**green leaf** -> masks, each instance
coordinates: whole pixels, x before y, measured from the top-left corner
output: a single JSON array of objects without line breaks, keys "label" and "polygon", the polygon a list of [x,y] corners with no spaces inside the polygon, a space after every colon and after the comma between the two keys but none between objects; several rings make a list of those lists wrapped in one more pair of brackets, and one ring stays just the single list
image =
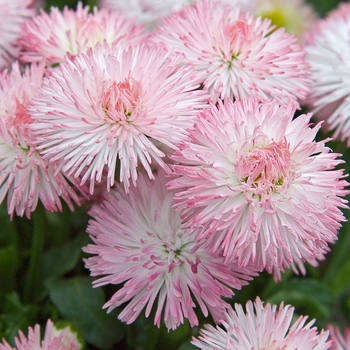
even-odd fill
[{"label": "green leaf", "polygon": [[84,232],[80,233],[82,234],[77,235],[74,239],[70,240],[62,246],[50,249],[44,254],[43,259],[43,276],[44,280],[60,277],[69,272],[81,261],[82,250],[80,249],[84,246],[89,243],[89,236]]},{"label": "green leaf", "polygon": [[101,289],[92,288],[91,282],[91,278],[87,277],[74,277],[74,278],[62,280],[53,280],[47,283],[48,288],[51,301],[56,305],[62,317],[70,321],[74,321],[81,330],[86,341],[91,344],[102,349],[110,349],[112,345],[124,337],[125,329],[123,325],[110,314],[108,314],[102,308],[104,301],[104,296]]},{"label": "green leaf", "polygon": [[297,278],[290,281],[286,282],[279,286],[277,284],[275,293],[269,296],[267,301],[279,305],[282,301],[286,304],[290,304],[296,308],[298,313],[306,316],[307,315],[311,317],[309,318],[324,319],[330,317],[332,305],[334,301],[334,296],[329,287],[321,281],[304,278]]},{"label": "green leaf", "polygon": [[22,330],[27,335],[28,327],[33,327],[36,322],[37,315],[39,311],[39,307],[35,305],[23,305],[20,301],[18,295],[14,292],[6,295],[6,298],[3,311],[0,315],[0,339],[4,338],[8,340],[13,345],[13,338],[18,335],[18,330]]}]

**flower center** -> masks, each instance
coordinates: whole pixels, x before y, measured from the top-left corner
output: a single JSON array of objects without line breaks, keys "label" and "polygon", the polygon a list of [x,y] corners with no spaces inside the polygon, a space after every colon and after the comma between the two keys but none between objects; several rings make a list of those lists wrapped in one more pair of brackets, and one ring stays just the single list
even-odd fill
[{"label": "flower center", "polygon": [[260,196],[266,194],[279,193],[286,187],[286,179],[289,175],[291,167],[291,158],[289,148],[285,141],[281,141],[279,142],[274,142],[264,147],[258,147],[251,150],[240,155],[236,164],[236,171],[237,177],[246,190]]},{"label": "flower center", "polygon": [[132,115],[139,103],[140,97],[142,91],[140,83],[130,78],[131,79],[126,79],[122,82],[112,82],[109,88],[105,90],[102,99],[102,108],[104,109],[106,117],[110,122],[114,123],[123,124],[128,123],[132,120]]}]

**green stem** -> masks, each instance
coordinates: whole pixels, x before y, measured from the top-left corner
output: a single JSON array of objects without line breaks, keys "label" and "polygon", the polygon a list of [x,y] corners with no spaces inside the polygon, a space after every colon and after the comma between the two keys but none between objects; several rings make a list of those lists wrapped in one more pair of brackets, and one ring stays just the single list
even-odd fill
[{"label": "green stem", "polygon": [[25,302],[32,301],[35,294],[37,287],[40,282],[41,266],[41,262],[44,244],[45,231],[46,225],[46,220],[45,211],[43,207],[40,203],[36,209],[32,214],[33,228],[32,243],[31,247],[29,264],[27,274],[26,282],[24,287],[23,298]]}]

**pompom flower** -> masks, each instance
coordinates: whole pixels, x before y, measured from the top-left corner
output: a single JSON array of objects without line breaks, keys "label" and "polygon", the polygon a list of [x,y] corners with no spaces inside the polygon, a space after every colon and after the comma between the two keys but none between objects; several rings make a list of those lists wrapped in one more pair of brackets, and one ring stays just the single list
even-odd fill
[{"label": "pompom flower", "polygon": [[39,324],[37,324],[32,328],[28,328],[28,336],[26,337],[23,332],[19,331],[19,337],[15,337],[15,349],[5,340],[0,344],[0,350],[79,350],[83,348],[83,345],[78,339],[77,333],[71,330],[72,329],[68,326],[61,328],[56,327],[51,320],[47,320],[44,336],[42,341],[41,339],[40,328]]},{"label": "pompom flower", "polygon": [[197,111],[207,105],[207,94],[201,90],[196,90],[199,86],[199,79],[191,67],[179,66],[182,58],[160,47],[142,45],[125,48],[104,46],[89,50],[87,54],[81,54],[61,65],[44,83],[39,95],[33,103],[32,116],[36,121],[32,126],[35,133],[40,140],[40,148],[45,159],[51,162],[59,161],[64,172],[77,177],[83,174],[82,183],[89,179],[92,193],[95,179],[100,183],[105,164],[108,168],[107,181],[108,188],[114,184],[118,157],[120,161],[120,180],[127,190],[130,185],[130,178],[136,184],[139,161],[151,179],[153,176],[151,166],[152,159],[163,167],[168,168],[161,158],[165,155],[152,141],[152,138],[173,149],[185,136],[187,128],[193,125]]},{"label": "pompom flower", "polygon": [[280,105],[274,100],[268,100],[260,104],[256,97],[234,102],[228,100],[200,113],[194,129],[190,130],[190,136],[180,146],[180,151],[174,153],[172,159],[181,164],[174,165],[174,175],[180,175],[169,183],[170,188],[179,190],[175,195],[176,208],[180,211],[185,227],[197,235],[197,240],[205,239],[213,254],[223,252],[227,262],[237,258],[239,265],[245,266],[249,262],[253,262],[261,269],[265,268],[279,279],[279,272],[292,265],[295,270],[295,265],[304,273],[304,261],[317,266],[317,260],[322,259],[328,250],[328,243],[333,243],[337,238],[337,231],[345,219],[340,209],[347,207],[346,200],[341,197],[349,192],[343,189],[348,184],[343,178],[343,170],[334,168],[343,161],[336,159],[340,154],[330,153],[325,144],[326,140],[317,142],[313,141],[321,125],[311,128],[309,124],[311,115],[302,115],[293,120],[295,109],[294,100],[285,105]]},{"label": "pompom flower", "polygon": [[269,19],[254,18],[251,14],[240,11],[239,7],[232,7],[221,2],[213,2],[209,0],[198,1],[192,6],[186,6],[180,11],[164,19],[163,24],[158,28],[158,32],[154,39],[164,43],[185,55],[185,62],[192,64],[197,71],[201,74],[204,86],[210,93],[214,103],[220,98],[226,98],[237,99],[255,95],[260,99],[273,98],[284,101],[288,98],[301,99],[305,98],[309,91],[309,76],[308,65],[304,59],[305,55],[301,45],[297,43],[297,38],[285,32],[283,28],[275,30]]},{"label": "pompom flower", "polygon": [[19,49],[17,43],[17,41],[20,35],[21,27],[25,21],[27,19],[35,15],[35,10],[32,6],[35,0],[14,0],[10,1],[6,0],[0,0],[0,38],[1,36],[0,45],[0,69],[10,66],[13,61],[19,56]]},{"label": "pompom flower", "polygon": [[[100,0],[101,6],[113,10],[120,10],[131,18],[135,18],[139,21],[147,25],[148,28],[152,29],[165,17],[170,15],[174,12],[180,10],[182,6],[194,4],[195,0],[167,0],[163,1],[155,0]],[[225,1],[233,6],[240,6],[246,10],[253,10],[255,2],[255,0],[229,0]]]},{"label": "pompom flower", "polygon": [[343,3],[338,9],[330,13],[326,19],[320,20],[314,28],[305,35],[305,50],[307,53],[307,60],[311,67],[311,71],[312,83],[310,88],[311,92],[308,98],[308,103],[313,109],[315,116],[320,119],[326,121],[327,128],[333,131],[334,137],[346,142],[350,147],[350,59],[349,61],[350,49],[349,43],[350,37],[350,3]]},{"label": "pompom flower", "polygon": [[349,350],[350,348],[350,328],[345,328],[344,331],[344,336],[341,332],[336,326],[330,325],[329,324],[328,329],[330,333],[330,340],[332,340],[332,345],[329,350]]},{"label": "pompom flower", "polygon": [[256,0],[256,7],[254,13],[256,16],[260,16],[264,18],[270,18],[273,24],[279,27],[284,27],[288,33],[293,34],[300,38],[305,31],[310,29],[317,21],[317,16],[312,6],[304,0],[291,0],[287,1],[281,0]]},{"label": "pompom flower", "polygon": [[151,181],[144,175],[140,176],[137,187],[131,188],[129,195],[121,190],[119,185],[106,195],[102,204],[93,206],[90,212],[91,218],[87,230],[94,242],[82,250],[95,255],[85,260],[86,267],[90,269],[92,276],[103,276],[93,282],[95,287],[110,284],[123,284],[104,306],[109,311],[128,301],[118,318],[131,324],[145,307],[146,318],[150,316],[151,310],[155,307],[154,323],[159,327],[162,317],[168,329],[175,329],[187,318],[191,326],[198,325],[198,320],[194,310],[197,304],[204,315],[208,316],[208,310],[216,321],[220,321],[229,305],[220,298],[233,296],[232,288],[239,289],[257,273],[250,267],[242,268],[233,261],[225,266],[222,257],[214,257],[188,234],[188,230],[182,229],[179,215],[173,208],[173,192],[166,190],[164,173],[160,172],[155,181]]},{"label": "pompom flower", "polygon": [[76,10],[69,9],[66,5],[62,11],[55,7],[51,7],[49,14],[43,10],[31,20],[26,21],[23,27],[19,42],[21,49],[21,59],[25,62],[37,62],[42,60],[46,60],[48,64],[53,65],[64,61],[65,57],[75,55],[81,52],[85,52],[89,47],[93,47],[100,43],[125,45],[129,43],[134,44],[138,44],[145,40],[146,34],[142,25],[138,24],[116,11],[112,12],[105,9],[98,10],[95,6],[93,12],[89,14],[89,5],[84,7],[80,1]]},{"label": "pompom flower", "polygon": [[210,325],[205,325],[205,329],[201,330],[200,335],[198,339],[193,339],[192,344],[203,350],[250,350],[254,349],[285,350],[294,350],[298,349],[307,350],[328,350],[331,342],[327,342],[328,332],[323,330],[319,333],[316,327],[312,327],[314,320],[306,323],[308,316],[301,316],[293,323],[294,308],[289,305],[280,304],[279,308],[275,305],[268,303],[264,306],[261,300],[257,298],[254,303],[249,300],[246,305],[246,313],[241,305],[235,303],[235,308],[228,311],[225,319],[222,323],[222,327],[215,328]]},{"label": "pompom flower", "polygon": [[80,203],[79,198],[62,173],[58,172],[55,164],[49,164],[41,158],[35,145],[35,138],[30,129],[31,119],[28,112],[28,105],[36,94],[42,82],[44,68],[43,64],[38,65],[34,64],[26,69],[22,75],[18,63],[14,63],[10,74],[6,69],[0,76],[0,203],[2,203],[7,195],[7,205],[8,213],[12,216],[15,211],[17,215],[30,217],[31,212],[36,209],[39,199],[48,211],[62,210],[60,197],[64,199],[73,211],[73,202]]}]

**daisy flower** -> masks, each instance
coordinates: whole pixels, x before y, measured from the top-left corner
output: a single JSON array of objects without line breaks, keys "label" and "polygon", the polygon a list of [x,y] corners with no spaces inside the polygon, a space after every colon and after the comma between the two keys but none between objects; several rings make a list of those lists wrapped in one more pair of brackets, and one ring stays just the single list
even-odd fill
[{"label": "daisy flower", "polygon": [[12,216],[15,211],[17,215],[30,217],[30,213],[36,209],[39,199],[48,211],[62,210],[60,196],[64,199],[73,211],[73,202],[80,203],[79,198],[62,173],[58,172],[55,164],[49,164],[41,158],[35,145],[35,138],[30,129],[31,120],[28,110],[28,105],[36,94],[42,82],[44,64],[34,65],[26,68],[22,75],[17,62],[12,65],[11,74],[6,70],[0,74],[0,203],[2,203],[7,195],[7,205],[8,213]]},{"label": "daisy flower", "polygon": [[255,18],[249,13],[241,12],[239,7],[231,7],[220,2],[198,1],[192,6],[186,6],[180,11],[164,19],[163,23],[158,29],[158,33],[154,36],[153,40],[164,43],[185,55],[184,61],[193,65],[196,70],[201,74],[204,86],[210,93],[214,103],[220,98],[226,98],[237,99],[255,95],[262,99],[272,97],[284,102],[288,98],[301,99],[305,98],[309,91],[309,76],[308,65],[304,59],[305,53],[295,37],[286,33],[283,28],[275,30],[270,19]]},{"label": "daisy flower", "polygon": [[350,37],[350,3],[344,3],[336,9],[332,11],[326,19],[319,20],[316,26],[305,35],[305,50],[307,54],[306,58],[311,67],[312,84],[310,88],[311,92],[307,101],[312,108],[316,117],[326,121],[327,128],[333,132],[333,137],[345,141],[350,146],[350,51],[349,43]]},{"label": "daisy flower", "polygon": [[254,303],[249,300],[246,305],[246,313],[241,305],[235,303],[235,308],[228,311],[225,319],[222,323],[222,327],[215,328],[210,325],[205,325],[205,329],[201,330],[200,335],[198,339],[193,339],[192,344],[203,350],[250,350],[254,349],[285,350],[294,350],[298,349],[309,350],[328,350],[331,342],[327,342],[328,335],[328,331],[321,330],[319,333],[317,328],[312,326],[315,320],[306,323],[308,316],[300,316],[296,321],[292,323],[294,308],[289,305],[280,304],[279,308],[275,305],[268,303],[264,306],[261,300],[257,298]]},{"label": "daisy flower", "polygon": [[[179,10],[185,5],[192,5],[196,0],[167,0],[163,1],[153,0],[100,0],[100,5],[104,8],[121,10],[124,13],[128,15],[128,17],[135,18],[146,25],[150,29],[154,28],[163,18]],[[231,4],[231,6],[241,6],[245,10],[252,10],[256,0],[227,0],[226,2]]]},{"label": "daisy flower", "polygon": [[257,273],[250,267],[240,268],[234,260],[225,266],[222,257],[214,257],[188,234],[188,230],[182,228],[179,215],[173,208],[173,193],[166,189],[164,172],[157,173],[156,181],[150,181],[144,174],[140,175],[137,187],[131,188],[129,195],[121,190],[119,184],[106,195],[102,204],[93,206],[89,213],[92,217],[86,230],[94,242],[82,250],[95,256],[85,259],[85,266],[90,269],[92,276],[104,276],[94,281],[95,288],[107,284],[121,284],[120,288],[103,307],[110,311],[122,304],[128,302],[119,315],[119,319],[129,324],[133,322],[144,308],[146,317],[150,316],[151,310],[155,307],[154,323],[159,327],[162,318],[168,329],[175,329],[187,319],[192,327],[199,324],[194,309],[197,304],[206,317],[209,311],[216,321],[220,320],[229,306],[221,297],[230,297],[234,294],[231,288],[239,289]]},{"label": "daisy flower", "polygon": [[330,325],[329,324],[328,329],[330,333],[330,338],[332,341],[332,345],[329,350],[346,350],[350,349],[350,328],[345,328],[344,331],[344,336],[341,332],[336,326]]},{"label": "daisy flower", "polygon": [[317,266],[317,260],[323,259],[328,249],[328,243],[333,243],[337,238],[337,232],[345,218],[339,208],[347,208],[346,199],[340,198],[349,192],[343,189],[349,184],[344,179],[343,170],[334,168],[339,164],[344,162],[336,158],[340,155],[331,152],[325,145],[326,140],[316,142],[314,139],[321,125],[310,128],[310,114],[293,119],[296,104],[292,101],[280,106],[276,100],[268,100],[260,104],[255,97],[234,102],[228,100],[201,112],[188,138],[180,146],[180,151],[175,152],[171,157],[180,164],[173,166],[175,175],[179,176],[169,183],[170,188],[179,190],[175,195],[176,208],[180,211],[185,227],[196,234],[197,240],[206,239],[206,245],[214,253],[224,254],[226,263],[236,258],[239,265],[245,266],[248,262],[254,262],[258,268],[273,272],[278,279],[280,272],[291,265],[297,273],[296,266],[305,274],[304,261]]},{"label": "daisy flower", "polygon": [[293,34],[300,38],[305,31],[310,29],[317,21],[317,16],[312,6],[303,0],[291,0],[287,1],[281,0],[257,0],[254,13],[256,16],[260,16],[264,18],[270,18],[273,24],[279,27],[284,27],[288,33]]},{"label": "daisy flower", "polygon": [[14,341],[15,343],[15,349],[5,340],[0,344],[0,350],[79,350],[83,348],[83,345],[78,339],[77,333],[72,331],[69,326],[62,328],[56,327],[51,320],[47,320],[44,336],[42,341],[41,339],[40,328],[39,324],[37,324],[32,328],[28,328],[28,334],[27,338],[23,332],[19,331],[19,337],[16,337]]},{"label": "daisy flower", "polygon": [[186,136],[186,129],[193,125],[196,113],[207,104],[207,93],[198,89],[200,80],[191,67],[179,66],[182,57],[166,50],[162,47],[142,45],[125,48],[105,45],[88,50],[87,54],[79,54],[72,60],[68,60],[55,70],[49,78],[44,80],[42,88],[33,103],[32,116],[35,121],[32,126],[34,133],[38,137],[43,157],[51,162],[59,161],[61,169],[69,175],[79,176],[83,173],[82,184],[89,179],[91,193],[93,193],[94,181],[100,182],[106,164],[108,168],[107,188],[113,186],[118,158],[120,162],[120,171],[119,178],[127,191],[131,181],[136,185],[139,162],[152,179],[153,175],[150,164],[154,161],[167,170],[167,166],[161,158],[166,155],[152,142],[152,138],[173,149],[177,149],[177,144]]},{"label": "daisy flower", "polygon": [[21,27],[25,20],[35,15],[35,10],[32,6],[35,0],[14,0],[10,1],[6,0],[0,0],[0,35],[1,39],[0,44],[0,69],[7,67],[16,59],[19,53],[17,42],[21,31]]},{"label": "daisy flower", "polygon": [[55,7],[51,7],[49,14],[43,10],[36,16],[24,24],[19,42],[22,51],[21,56],[22,61],[27,62],[37,62],[44,59],[49,64],[54,66],[63,61],[67,55],[71,56],[86,51],[89,47],[93,47],[99,43],[117,44],[121,45],[130,43],[135,44],[140,43],[145,40],[146,34],[142,25],[138,24],[116,11],[112,12],[105,9],[99,10],[94,6],[93,12],[89,14],[89,6],[84,7],[80,1],[76,10],[69,9],[66,5],[62,11]]}]

